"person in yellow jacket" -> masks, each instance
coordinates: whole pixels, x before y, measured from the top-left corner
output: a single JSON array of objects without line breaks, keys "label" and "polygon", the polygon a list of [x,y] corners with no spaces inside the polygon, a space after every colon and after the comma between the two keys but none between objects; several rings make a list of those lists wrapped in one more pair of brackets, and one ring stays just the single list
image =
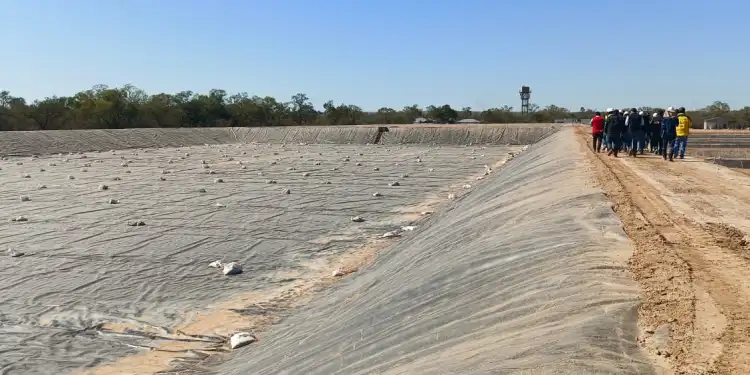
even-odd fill
[{"label": "person in yellow jacket", "polygon": [[679,155],[679,159],[684,159],[685,152],[689,135],[690,129],[692,126],[692,119],[685,113],[686,111],[684,107],[680,107],[677,112],[678,114],[677,116],[678,124],[676,128],[676,138],[674,142],[673,149],[673,155]]}]

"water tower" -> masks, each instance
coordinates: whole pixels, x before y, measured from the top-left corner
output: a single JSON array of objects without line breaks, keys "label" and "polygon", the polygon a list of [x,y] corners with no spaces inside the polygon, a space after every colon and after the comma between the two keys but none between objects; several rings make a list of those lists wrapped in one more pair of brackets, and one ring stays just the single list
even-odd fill
[{"label": "water tower", "polygon": [[519,92],[521,100],[521,114],[524,115],[528,115],[529,111],[530,102],[531,90],[529,86],[522,86],[521,90]]}]

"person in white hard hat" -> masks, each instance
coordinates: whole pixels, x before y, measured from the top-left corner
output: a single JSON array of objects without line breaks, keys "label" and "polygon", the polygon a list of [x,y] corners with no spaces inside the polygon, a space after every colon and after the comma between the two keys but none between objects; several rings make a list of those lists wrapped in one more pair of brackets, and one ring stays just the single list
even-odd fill
[{"label": "person in white hard hat", "polygon": [[641,125],[640,123],[641,131],[639,141],[638,150],[639,154],[643,155],[647,147],[648,138],[647,137],[648,126],[650,122],[649,114],[647,114],[642,110],[638,113],[641,120]]},{"label": "person in white hard hat", "polygon": [[674,153],[674,144],[676,137],[676,130],[678,123],[678,121],[675,115],[675,111],[673,107],[669,107],[666,111],[666,113],[661,122],[661,127],[662,147],[660,148],[660,152],[664,160],[673,161]]},{"label": "person in white hard hat", "polygon": [[619,112],[620,120],[620,125],[622,129],[620,151],[624,151],[629,153],[630,143],[630,133],[627,127],[627,118],[629,114],[629,109],[624,109]]},{"label": "person in white hard hat", "polygon": [[656,154],[659,152],[661,145],[661,113],[655,111],[651,116],[648,126],[649,138],[649,148],[650,152]]}]

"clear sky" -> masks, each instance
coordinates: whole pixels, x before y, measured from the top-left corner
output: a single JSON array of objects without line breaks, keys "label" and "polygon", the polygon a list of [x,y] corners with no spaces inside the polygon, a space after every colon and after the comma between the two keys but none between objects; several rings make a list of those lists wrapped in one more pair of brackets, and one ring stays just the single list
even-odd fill
[{"label": "clear sky", "polygon": [[532,86],[532,102],[542,105],[554,104],[575,109],[649,105],[699,107],[720,99],[735,107],[750,105],[750,25],[745,18],[750,12],[750,2],[738,0],[513,0],[83,0],[0,0],[0,32],[4,39],[0,53],[0,88],[31,100],[53,95],[69,95],[97,84],[116,86],[131,83],[151,93],[218,88],[255,95],[271,95],[283,100],[298,92],[306,92],[318,108],[328,99],[358,105],[369,111],[385,106],[444,104],[481,109],[507,104],[519,108],[518,90],[522,84]]}]

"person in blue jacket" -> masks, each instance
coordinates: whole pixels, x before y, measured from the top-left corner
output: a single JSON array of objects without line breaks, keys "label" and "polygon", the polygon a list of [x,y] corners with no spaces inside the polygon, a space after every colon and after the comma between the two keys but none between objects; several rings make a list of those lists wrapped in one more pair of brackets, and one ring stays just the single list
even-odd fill
[{"label": "person in blue jacket", "polygon": [[675,114],[675,111],[673,107],[669,107],[666,111],[661,123],[661,133],[662,143],[660,149],[660,153],[665,160],[673,161],[674,153],[674,143],[677,135],[676,130],[678,124],[678,120]]}]

